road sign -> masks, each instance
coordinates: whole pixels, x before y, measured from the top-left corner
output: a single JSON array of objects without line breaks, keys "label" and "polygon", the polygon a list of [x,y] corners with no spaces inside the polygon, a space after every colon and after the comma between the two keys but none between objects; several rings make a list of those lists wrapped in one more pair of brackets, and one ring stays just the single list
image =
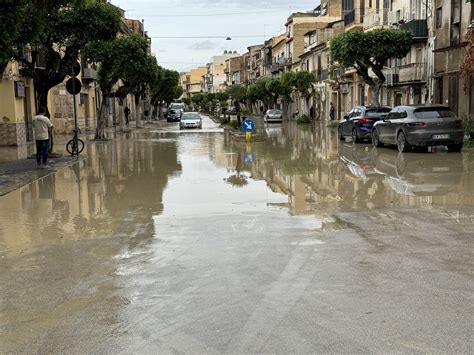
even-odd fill
[{"label": "road sign", "polygon": [[78,94],[81,92],[81,85],[82,87],[80,80],[76,78],[70,78],[66,83],[66,88],[69,94],[73,95],[77,95]]},{"label": "road sign", "polygon": [[77,60],[72,66],[72,67],[69,73],[70,73],[70,76],[75,77],[76,77],[80,74],[81,70],[81,66],[79,62]]},{"label": "road sign", "polygon": [[255,123],[250,119],[245,119],[242,124],[242,127],[245,132],[251,132],[253,131],[255,127]]}]

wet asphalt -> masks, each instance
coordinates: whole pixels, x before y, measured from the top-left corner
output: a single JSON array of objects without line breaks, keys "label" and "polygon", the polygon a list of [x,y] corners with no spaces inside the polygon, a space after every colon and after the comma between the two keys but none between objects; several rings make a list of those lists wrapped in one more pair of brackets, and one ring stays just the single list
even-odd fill
[{"label": "wet asphalt", "polygon": [[139,354],[352,353],[445,353],[468,354],[474,352],[473,324],[474,152],[450,153],[443,152],[399,154],[396,150],[338,141],[336,130],[320,126],[301,127],[291,123],[259,127],[268,136],[265,142],[247,144],[233,142],[231,137],[206,117],[203,130],[179,131],[177,124],[158,123],[145,129],[119,135],[109,143],[86,145],[87,160],[64,168],[0,198],[0,353],[62,354],[107,353]]}]

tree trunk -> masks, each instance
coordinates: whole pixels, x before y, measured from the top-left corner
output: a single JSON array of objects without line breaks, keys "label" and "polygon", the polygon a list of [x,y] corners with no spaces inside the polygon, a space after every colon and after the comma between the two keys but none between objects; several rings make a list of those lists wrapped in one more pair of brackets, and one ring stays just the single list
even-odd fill
[{"label": "tree trunk", "polygon": [[106,93],[102,93],[102,98],[98,116],[97,125],[97,127],[95,139],[106,139],[105,132],[106,122],[108,118],[106,107],[107,100],[108,94]]},{"label": "tree trunk", "polygon": [[141,128],[142,127],[141,118],[141,110],[140,99],[140,95],[135,95],[135,114],[136,126],[137,128]]},{"label": "tree trunk", "polygon": [[371,91],[371,105],[378,106],[380,106],[380,92],[382,85],[379,80],[370,85]]}]

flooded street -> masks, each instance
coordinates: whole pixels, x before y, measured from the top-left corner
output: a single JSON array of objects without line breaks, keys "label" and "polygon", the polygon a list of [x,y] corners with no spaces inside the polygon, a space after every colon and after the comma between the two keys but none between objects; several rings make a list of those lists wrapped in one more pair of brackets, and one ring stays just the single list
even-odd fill
[{"label": "flooded street", "polygon": [[338,141],[337,131],[323,126],[300,127],[292,123],[265,127],[267,141],[258,143],[237,143],[206,117],[202,131],[179,131],[178,124],[156,123],[145,129],[122,134],[107,143],[86,145],[86,159],[0,198],[0,353],[128,353],[382,353],[472,353],[474,198],[474,151],[400,154],[394,149],[372,149],[372,145]]}]

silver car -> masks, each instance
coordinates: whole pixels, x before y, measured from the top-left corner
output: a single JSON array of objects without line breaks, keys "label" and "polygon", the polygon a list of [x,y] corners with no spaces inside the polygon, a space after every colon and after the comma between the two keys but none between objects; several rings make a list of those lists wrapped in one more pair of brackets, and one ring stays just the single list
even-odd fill
[{"label": "silver car", "polygon": [[265,123],[276,122],[282,122],[283,119],[282,115],[282,111],[275,109],[269,109],[271,110],[267,110],[264,117],[264,121]]},{"label": "silver car", "polygon": [[372,142],[375,147],[380,147],[384,145],[397,145],[399,152],[407,152],[416,147],[441,146],[447,146],[449,151],[458,152],[463,148],[464,132],[462,126],[462,122],[448,107],[439,105],[409,105],[407,106],[398,106],[391,110],[389,114],[381,120],[375,123],[372,133]]},{"label": "silver car", "polygon": [[180,122],[180,129],[191,128],[197,128],[202,129],[202,119],[199,113],[193,112],[186,112],[182,114]]}]

